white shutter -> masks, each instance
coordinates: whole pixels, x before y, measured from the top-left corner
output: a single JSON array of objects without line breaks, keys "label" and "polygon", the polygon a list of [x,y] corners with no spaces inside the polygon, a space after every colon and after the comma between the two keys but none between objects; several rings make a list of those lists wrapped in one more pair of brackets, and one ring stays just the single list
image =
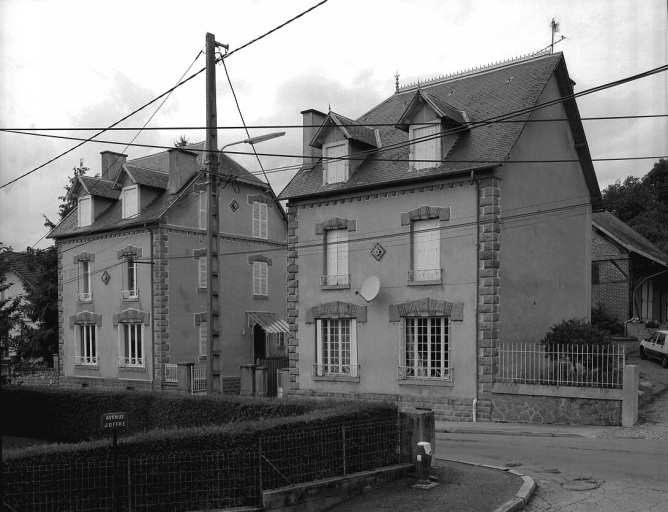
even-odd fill
[{"label": "white shutter", "polygon": [[337,284],[347,284],[348,266],[348,230],[342,229],[338,231],[337,257],[338,261],[337,266],[338,271],[338,275],[347,277],[341,278],[346,280],[344,282],[340,282]]},{"label": "white shutter", "polygon": [[123,218],[127,218],[135,216],[138,214],[138,188],[137,185],[123,189],[122,204],[122,214]]},{"label": "white shutter", "polygon": [[259,262],[260,280],[260,295],[268,295],[268,266],[266,262]]},{"label": "white shutter", "polygon": [[[326,275],[329,277],[338,275],[338,257],[337,252],[338,248],[337,243],[339,238],[338,237],[339,230],[328,230],[326,233],[326,248],[327,252],[326,261]],[[336,284],[331,282],[334,278],[331,280],[329,278],[327,284]]]},{"label": "white shutter", "polygon": [[339,183],[347,181],[348,175],[347,177],[348,162],[345,158],[347,155],[347,142],[343,142],[343,143],[325,147],[325,184]]},{"label": "white shutter", "polygon": [[207,326],[207,322],[201,322],[199,326],[199,353],[203,356],[208,354],[207,346],[208,334]]},{"label": "white shutter", "polygon": [[260,215],[260,223],[259,237],[265,239],[267,238],[268,208],[266,203],[259,203],[260,207],[259,209]]},{"label": "white shutter", "polygon": [[260,294],[261,287],[260,264],[261,263],[257,261],[253,263],[253,294],[257,295]]},{"label": "white shutter", "polygon": [[413,270],[417,272],[416,280],[423,279],[438,279],[437,272],[424,272],[427,271],[437,271],[440,267],[440,233],[439,229],[440,223],[438,219],[433,219],[429,220],[417,221],[413,225],[414,233],[414,266]]},{"label": "white shutter", "polygon": [[266,239],[267,237],[268,209],[266,203],[254,202],[253,205],[253,236]]},{"label": "white shutter", "polygon": [[357,348],[356,325],[356,319],[350,319],[350,358],[351,372],[351,376],[356,377],[358,376],[357,369],[358,360],[357,355]]},{"label": "white shutter", "polygon": [[[323,364],[323,347],[322,324],[322,320],[318,319],[316,321],[316,363],[319,365]],[[318,371],[315,375],[322,375],[322,371]]]},{"label": "white shutter", "polygon": [[[415,161],[408,167],[414,167],[418,169],[428,168],[437,166],[438,162],[425,161],[420,160],[440,160],[440,138],[434,137],[439,131],[439,125],[431,125],[417,128],[412,129],[413,139],[418,141],[411,146],[413,149],[413,158]],[[429,138],[426,140],[420,140],[418,139]]]},{"label": "white shutter", "polygon": [[207,229],[207,206],[208,194],[202,191],[199,194],[199,206],[198,221],[198,225],[199,229]]},{"label": "white shutter", "polygon": [[198,283],[199,287],[203,288],[207,288],[207,270],[208,259],[204,256],[200,256],[198,259],[198,271],[199,278]]},{"label": "white shutter", "polygon": [[78,212],[80,217],[78,219],[79,223],[79,227],[89,226],[92,222],[91,213],[91,197],[86,197],[81,199],[80,199],[78,204],[79,208]]}]

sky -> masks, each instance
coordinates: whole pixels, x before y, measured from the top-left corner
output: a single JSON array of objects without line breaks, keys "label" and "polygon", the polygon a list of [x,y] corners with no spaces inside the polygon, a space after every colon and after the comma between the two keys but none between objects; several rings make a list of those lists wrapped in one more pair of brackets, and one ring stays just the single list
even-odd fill
[{"label": "sky", "polygon": [[[271,170],[301,163],[302,128],[281,129],[278,125],[301,125],[303,109],[331,110],[355,119],[394,93],[396,72],[402,85],[539,51],[551,43],[550,22],[554,17],[560,26],[555,51],[562,51],[577,92],[668,64],[668,8],[666,0],[507,0],[330,0],[302,17],[231,55],[224,61],[251,137],[284,129],[286,136],[256,145],[258,152],[285,155],[259,157],[273,188],[278,194],[296,172]],[[235,50],[317,4],[320,0],[191,0],[187,2],[167,0],[0,0],[0,129],[41,128],[69,128],[64,131],[40,131],[31,133],[88,138],[96,132],[71,129],[107,127],[172,88],[183,76],[187,77],[205,67],[203,51],[207,31]],[[100,171],[100,151],[124,152],[130,160],[161,150],[112,144],[117,142],[169,146],[183,135],[192,143],[205,139],[205,76],[203,72],[190,81],[119,125],[133,130],[108,132],[46,165],[10,185],[2,186],[76,146],[79,142],[0,131],[0,242],[17,250],[50,245],[43,216],[57,222],[59,201],[74,167],[82,160],[92,176]],[[655,118],[584,121],[592,159],[656,156],[652,159],[593,162],[601,189],[630,175],[642,177],[660,157],[668,155],[668,118]],[[581,117],[668,114],[668,73],[662,73],[577,99]],[[217,65],[218,126],[239,128],[242,124],[224,69]],[[246,138],[243,129],[219,129],[219,146]],[[261,169],[253,156],[232,156],[253,173]]]}]

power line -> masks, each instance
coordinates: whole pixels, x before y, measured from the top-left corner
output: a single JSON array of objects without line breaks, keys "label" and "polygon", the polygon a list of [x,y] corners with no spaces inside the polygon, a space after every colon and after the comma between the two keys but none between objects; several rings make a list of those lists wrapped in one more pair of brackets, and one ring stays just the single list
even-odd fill
[{"label": "power line", "polygon": [[[87,142],[89,142],[109,129],[114,127],[155,102],[161,98],[169,94],[174,90],[188,82],[205,71],[207,67],[204,67],[175,86],[132,112],[116,122],[75,146],[35,168],[12,180],[0,186],[1,189],[31,174],[80,147]],[[238,51],[243,49],[262,39],[270,34],[283,27],[311,11],[327,2],[327,0],[323,0],[318,4],[312,7],[262,35],[252,40],[238,48],[228,53],[224,58],[227,58]]]}]

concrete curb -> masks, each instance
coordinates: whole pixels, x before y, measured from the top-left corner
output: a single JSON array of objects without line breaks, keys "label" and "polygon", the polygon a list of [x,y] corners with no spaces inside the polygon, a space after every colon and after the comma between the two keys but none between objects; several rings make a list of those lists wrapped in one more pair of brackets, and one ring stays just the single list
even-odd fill
[{"label": "concrete curb", "polygon": [[537,486],[534,480],[530,477],[510,468],[459,460],[441,458],[437,456],[436,459],[441,461],[452,462],[491,469],[503,471],[513,474],[522,478],[523,483],[516,493],[514,498],[512,498],[496,508],[493,512],[511,512],[520,510],[529,502],[535,491]]},{"label": "concrete curb", "polygon": [[500,435],[517,436],[549,437],[589,437],[583,434],[573,433],[545,432],[525,431],[493,430],[472,429],[462,428],[444,428],[435,432],[440,433],[472,434]]}]

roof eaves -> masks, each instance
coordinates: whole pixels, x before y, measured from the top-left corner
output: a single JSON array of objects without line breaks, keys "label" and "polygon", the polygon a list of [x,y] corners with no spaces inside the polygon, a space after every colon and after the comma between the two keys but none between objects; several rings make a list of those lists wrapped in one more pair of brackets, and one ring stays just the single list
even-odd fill
[{"label": "roof eaves", "polygon": [[592,224],[598,229],[609,237],[617,243],[628,250],[628,251],[633,252],[653,261],[662,265],[668,267],[668,260],[662,260],[640,249],[635,245],[623,240],[618,236],[614,234],[609,230],[594,220],[592,220]]}]

